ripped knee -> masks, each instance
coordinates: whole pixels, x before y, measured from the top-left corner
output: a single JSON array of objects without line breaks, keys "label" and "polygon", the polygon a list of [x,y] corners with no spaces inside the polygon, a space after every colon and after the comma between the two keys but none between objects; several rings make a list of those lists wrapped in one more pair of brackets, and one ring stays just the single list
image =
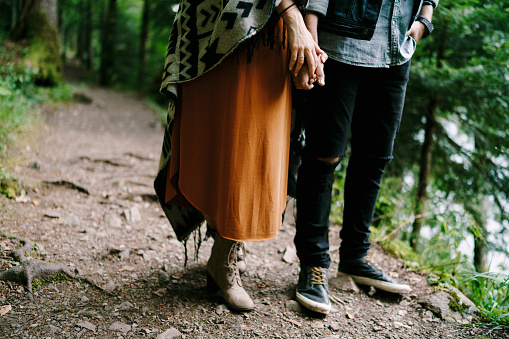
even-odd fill
[{"label": "ripped knee", "polygon": [[317,160],[328,163],[332,164],[337,163],[339,163],[342,158],[342,157],[325,158],[320,157],[316,157]]}]

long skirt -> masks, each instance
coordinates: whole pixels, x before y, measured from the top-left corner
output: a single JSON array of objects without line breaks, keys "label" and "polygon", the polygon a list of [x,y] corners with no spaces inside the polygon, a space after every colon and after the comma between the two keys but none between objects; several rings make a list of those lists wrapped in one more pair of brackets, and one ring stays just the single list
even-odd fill
[{"label": "long skirt", "polygon": [[191,205],[215,221],[219,234],[226,238],[239,241],[264,240],[276,237],[286,204],[291,116],[291,80],[288,68],[288,50],[282,47],[282,25],[280,21],[276,36],[276,43],[272,48],[259,42],[252,52],[252,59],[248,62],[248,50],[236,51],[215,68],[194,80],[182,84],[172,131],[171,161],[168,171],[165,200],[169,204]]}]

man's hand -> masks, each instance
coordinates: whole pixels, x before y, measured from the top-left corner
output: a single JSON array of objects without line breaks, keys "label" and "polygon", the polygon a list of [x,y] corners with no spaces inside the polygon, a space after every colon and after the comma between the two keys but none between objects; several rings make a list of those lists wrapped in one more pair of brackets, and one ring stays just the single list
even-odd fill
[{"label": "man's hand", "polygon": [[321,56],[317,56],[317,62],[318,66],[316,69],[316,78],[309,78],[309,72],[308,65],[305,63],[297,76],[293,77],[294,83],[297,89],[309,90],[313,88],[316,81],[320,86],[325,86],[324,62],[327,58],[327,54],[322,54]]},{"label": "man's hand", "polygon": [[[425,33],[427,29],[425,25],[422,23],[418,21],[414,21],[409,31],[407,31],[406,36],[411,36],[417,43],[422,38]],[[433,13],[433,7],[430,5],[423,5],[418,16],[426,18],[427,20],[431,22]]]}]

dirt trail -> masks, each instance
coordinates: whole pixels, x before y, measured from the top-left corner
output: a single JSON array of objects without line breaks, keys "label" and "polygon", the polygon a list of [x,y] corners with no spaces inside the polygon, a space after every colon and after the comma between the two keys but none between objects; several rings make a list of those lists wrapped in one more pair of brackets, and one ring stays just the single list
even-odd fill
[{"label": "dirt trail", "polygon": [[[109,292],[104,293],[85,283],[71,280],[54,281],[35,289],[33,302],[20,284],[0,282],[0,311],[9,310],[0,319],[0,338],[173,338],[172,333],[188,338],[471,338],[475,330],[440,320],[417,302],[420,297],[433,291],[422,275],[406,271],[401,261],[391,257],[375,247],[373,255],[380,265],[414,287],[414,292],[404,297],[362,288],[359,292],[342,291],[339,287],[330,287],[334,299],[333,312],[325,318],[302,310],[294,300],[294,290],[299,266],[292,251],[294,230],[290,219],[283,227],[277,239],[263,242],[248,243],[248,271],[243,277],[244,285],[256,303],[256,310],[246,314],[231,313],[223,304],[221,297],[206,292],[205,266],[213,240],[203,242],[198,260],[194,260],[193,240],[188,243],[190,261],[184,268],[184,246],[175,239],[170,226],[153,198],[152,182],[157,170],[163,130],[158,116],[132,94],[97,88],[87,88],[83,93],[91,102],[43,108],[43,130],[20,155],[21,159],[13,174],[28,188],[27,198],[16,201],[0,197],[0,229],[7,234],[32,241],[39,247],[34,256],[49,262],[60,262],[90,278]],[[0,271],[12,264],[7,255],[16,244],[0,237]],[[338,259],[338,227],[334,225],[331,229],[331,253],[333,260],[330,276],[335,276]],[[68,181],[87,190],[89,194],[66,186],[41,183],[45,181]]]}]

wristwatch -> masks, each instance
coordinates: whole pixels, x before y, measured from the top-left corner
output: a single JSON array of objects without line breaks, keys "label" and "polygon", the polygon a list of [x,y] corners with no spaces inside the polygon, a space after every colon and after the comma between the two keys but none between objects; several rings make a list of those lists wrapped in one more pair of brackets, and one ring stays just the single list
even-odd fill
[{"label": "wristwatch", "polygon": [[417,21],[421,22],[426,28],[426,30],[422,37],[422,38],[426,38],[432,32],[434,28],[433,24],[428,20],[426,18],[418,16],[416,20]]}]

